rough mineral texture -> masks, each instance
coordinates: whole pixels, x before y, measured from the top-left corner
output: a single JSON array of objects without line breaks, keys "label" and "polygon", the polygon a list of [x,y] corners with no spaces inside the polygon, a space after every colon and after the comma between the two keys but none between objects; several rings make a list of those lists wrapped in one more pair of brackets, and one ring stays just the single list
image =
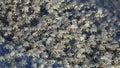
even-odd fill
[{"label": "rough mineral texture", "polygon": [[116,8],[112,6],[113,4],[107,0],[106,1],[102,0],[0,0],[0,68],[119,68],[120,66],[120,15],[117,13],[119,12]]}]

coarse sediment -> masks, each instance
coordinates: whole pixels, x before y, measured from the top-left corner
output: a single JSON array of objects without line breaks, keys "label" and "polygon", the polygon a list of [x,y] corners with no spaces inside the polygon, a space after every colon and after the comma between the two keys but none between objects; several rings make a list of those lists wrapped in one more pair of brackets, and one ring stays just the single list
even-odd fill
[{"label": "coarse sediment", "polygon": [[95,3],[97,2],[82,2],[78,0],[24,0],[18,0],[20,1],[15,0],[11,1],[12,0],[0,0],[0,68],[5,68],[3,67],[10,68],[41,68],[45,67],[46,68],[51,67],[55,68],[59,67],[72,68],[88,68],[92,67],[101,68],[116,68],[120,67],[120,18],[118,12],[110,6],[101,7],[101,4],[100,6]]}]

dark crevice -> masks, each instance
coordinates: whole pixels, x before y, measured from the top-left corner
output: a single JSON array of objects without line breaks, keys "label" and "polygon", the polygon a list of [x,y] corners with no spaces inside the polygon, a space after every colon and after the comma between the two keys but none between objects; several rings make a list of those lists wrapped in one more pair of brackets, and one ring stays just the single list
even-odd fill
[{"label": "dark crevice", "polygon": [[116,32],[115,40],[116,38],[116,40],[120,39],[120,32]]},{"label": "dark crevice", "polygon": [[4,39],[8,41],[12,41],[14,39],[12,39],[14,35],[15,34],[10,34],[6,36],[4,36],[4,33],[1,33],[1,35]]},{"label": "dark crevice", "polygon": [[69,41],[70,45],[74,45],[77,41],[74,39],[73,39]]},{"label": "dark crevice", "polygon": [[36,26],[39,22],[39,20],[35,18],[31,20],[30,27],[32,27]]},{"label": "dark crevice", "polygon": [[73,12],[74,13],[75,12],[74,8],[70,8],[72,9],[67,9],[62,12],[64,13],[68,12],[72,13]]},{"label": "dark crevice", "polygon": [[34,10],[31,6],[29,9],[29,12],[26,14],[30,15],[34,13]]},{"label": "dark crevice", "polygon": [[44,4],[39,7],[41,7],[39,15],[41,17],[44,15],[48,15],[49,13],[45,6],[46,6],[47,3],[44,3]]},{"label": "dark crevice", "polygon": [[31,47],[33,46],[27,46],[29,47],[25,47],[26,51],[28,51],[34,48]]},{"label": "dark crevice", "polygon": [[0,17],[0,20],[3,24],[3,26],[8,26],[9,24],[8,20],[7,22],[7,17],[6,16],[4,17]]}]

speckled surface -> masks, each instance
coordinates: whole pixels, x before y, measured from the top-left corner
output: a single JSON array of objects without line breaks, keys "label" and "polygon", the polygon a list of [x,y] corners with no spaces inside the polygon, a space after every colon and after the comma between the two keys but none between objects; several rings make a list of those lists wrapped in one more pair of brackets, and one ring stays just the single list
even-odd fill
[{"label": "speckled surface", "polygon": [[49,0],[0,0],[0,68],[119,68],[120,66],[120,17],[118,13],[120,11],[114,5],[114,3],[102,0]]}]

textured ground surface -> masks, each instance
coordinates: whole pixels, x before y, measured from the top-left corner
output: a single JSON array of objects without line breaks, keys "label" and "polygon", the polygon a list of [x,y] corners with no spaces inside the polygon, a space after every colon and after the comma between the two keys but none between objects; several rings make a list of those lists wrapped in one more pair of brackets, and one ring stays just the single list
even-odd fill
[{"label": "textured ground surface", "polygon": [[118,11],[112,3],[107,0],[106,1],[102,0],[95,0],[97,1],[91,0],[80,0],[31,0],[0,0],[0,68],[99,68],[116,68],[120,67],[120,16],[118,15]]}]

